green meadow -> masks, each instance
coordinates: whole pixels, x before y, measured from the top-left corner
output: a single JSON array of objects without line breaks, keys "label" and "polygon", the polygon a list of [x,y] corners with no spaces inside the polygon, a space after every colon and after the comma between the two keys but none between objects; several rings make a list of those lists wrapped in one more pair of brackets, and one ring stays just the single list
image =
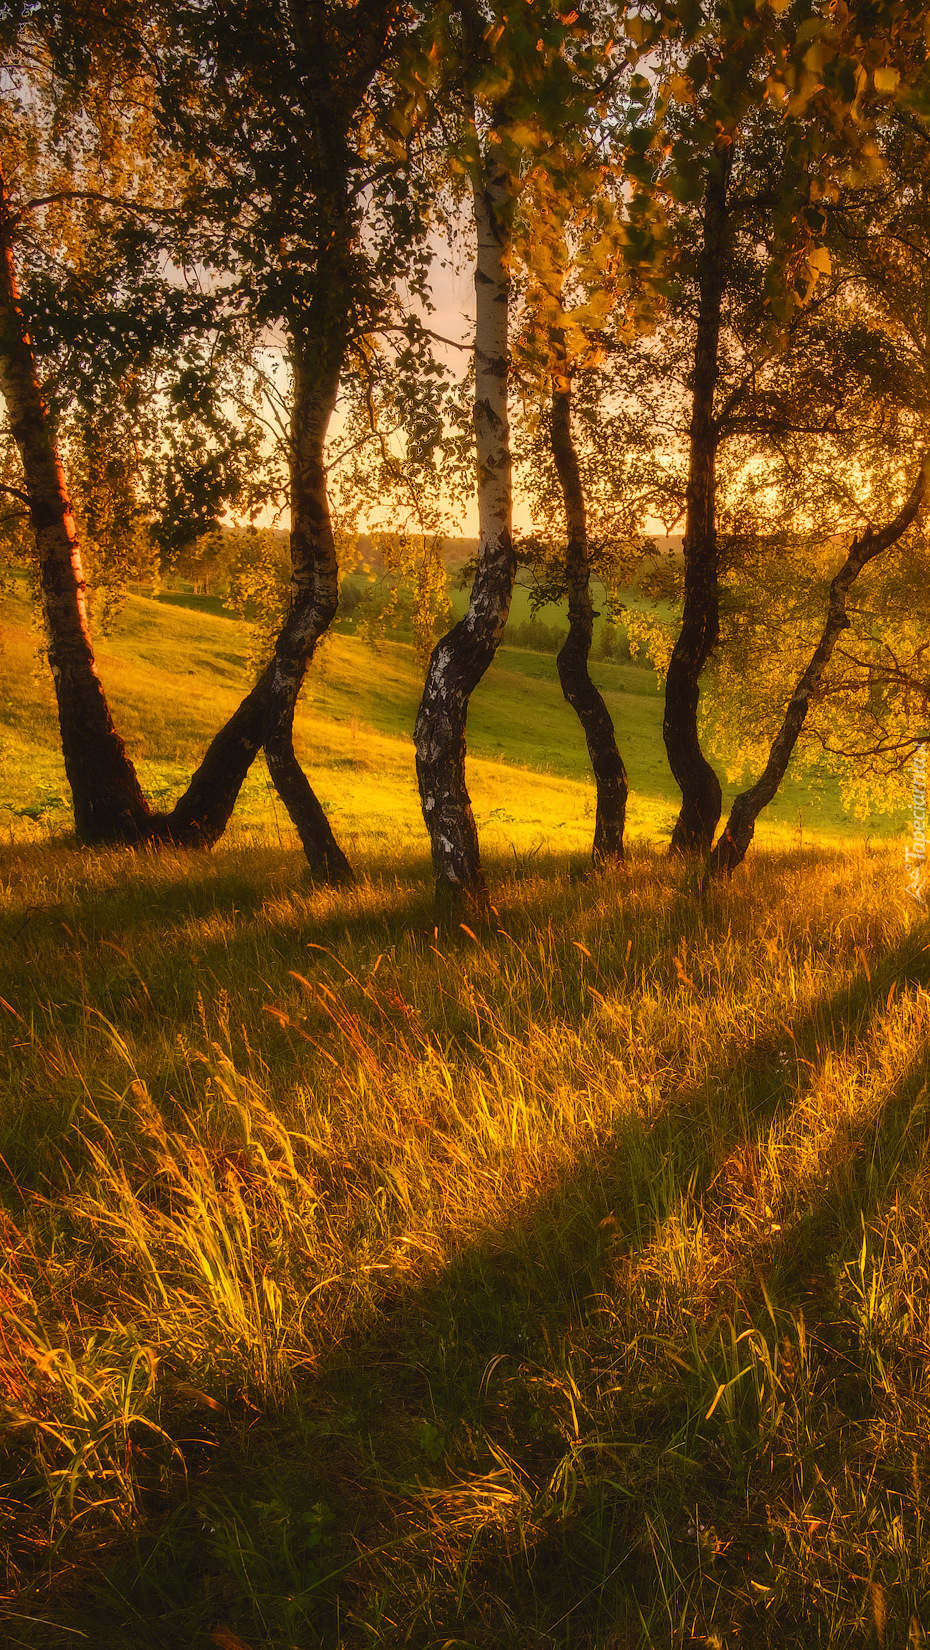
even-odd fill
[{"label": "green meadow", "polygon": [[[336,632],[318,649],[296,723],[299,753],[340,834],[361,852],[371,838],[427,846],[416,791],[412,735],[423,672],[410,642],[387,639],[376,646],[359,636]],[[151,796],[165,806],[185,786],[197,757],[248,688],[244,627],[223,610],[220,599],[174,593],[157,600],[130,594],[114,633],[100,639],[97,657],[114,715]],[[504,645],[474,697],[469,716],[469,785],[488,854],[524,856],[556,849],[587,857],[593,826],[594,792],[580,726],[561,696],[554,656],[508,645]],[[0,601],[0,829],[17,840],[34,820],[54,830],[67,830],[70,818],[50,680],[38,657],[40,641],[22,579]],[[669,840],[679,794],[668,770],[661,738],[662,692],[654,672],[644,664],[595,657],[591,669],[610,706],[630,780],[630,839],[656,844]],[[787,783],[758,826],[760,842],[797,843],[811,830],[836,841],[886,836],[901,824],[884,818],[866,825],[846,814],[834,777],[814,771]],[[245,787],[232,830],[273,828],[280,843],[297,843],[259,764]],[[530,611],[528,591],[520,589],[515,604],[515,625],[526,624]],[[555,628],[558,612],[544,608],[542,621]],[[740,787],[729,784],[728,801]]]},{"label": "green meadow", "polygon": [[[788,789],[733,882],[713,889],[665,853],[676,798],[661,761],[661,698],[651,671],[611,659],[596,662],[631,772],[631,853],[623,870],[587,875],[594,796],[550,656],[507,647],[473,702],[469,774],[497,911],[488,930],[437,930],[412,765],[418,673],[410,645],[334,635],[316,660],[299,715],[300,753],[359,874],[350,890],[315,887],[261,770],[250,776],[231,831],[212,853],[81,849],[72,840],[49,686],[21,587],[0,606],[0,1223],[0,1641],[37,1650],[85,1644],[116,1650],[374,1650],[638,1650],[642,1647],[923,1646],[930,1631],[930,1147],[928,1143],[930,936],[922,908],[905,894],[903,841],[878,842],[850,826],[827,782]],[[168,802],[245,686],[242,629],[223,615],[134,596],[98,658],[115,714],[152,795]]]}]

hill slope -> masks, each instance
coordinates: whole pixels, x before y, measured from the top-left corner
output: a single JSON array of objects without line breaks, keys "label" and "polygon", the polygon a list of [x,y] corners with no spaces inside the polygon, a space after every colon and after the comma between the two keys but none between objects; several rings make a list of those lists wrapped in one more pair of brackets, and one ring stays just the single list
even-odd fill
[{"label": "hill slope", "polygon": [[[308,678],[296,724],[299,751],[316,789],[350,847],[365,837],[426,845],[416,792],[412,732],[422,676],[411,646],[387,641],[376,651],[358,636],[334,635],[321,647]],[[473,699],[469,722],[469,783],[487,851],[523,854],[551,846],[586,853],[591,835],[594,800],[586,750],[576,718],[563,701],[552,656],[504,647]],[[113,633],[98,640],[98,663],[116,720],[152,798],[164,806],[182,789],[208,742],[247,689],[245,629],[237,620],[132,594]],[[0,819],[16,832],[30,819],[66,829],[70,818],[50,680],[38,656],[39,643],[23,581],[0,600]],[[631,780],[630,835],[655,841],[667,840],[676,811],[677,792],[666,765],[661,736],[662,698],[650,669],[601,659],[592,668],[610,706]],[[786,785],[761,830],[774,839],[809,829],[839,837],[864,834],[863,825],[846,820],[834,782],[815,778]],[[295,840],[259,763],[247,781],[235,818],[235,828],[279,830],[282,842]]]}]

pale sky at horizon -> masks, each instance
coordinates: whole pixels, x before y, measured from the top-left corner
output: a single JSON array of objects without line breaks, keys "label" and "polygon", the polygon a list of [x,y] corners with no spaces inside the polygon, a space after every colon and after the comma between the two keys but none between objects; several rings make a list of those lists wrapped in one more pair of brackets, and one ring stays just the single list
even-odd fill
[{"label": "pale sky at horizon", "polygon": [[[474,331],[475,313],[473,259],[460,247],[454,255],[444,241],[437,244],[433,266],[432,287],[433,311],[428,313],[421,312],[423,321],[432,331],[452,341],[452,347],[445,349],[437,342],[435,346],[437,357],[460,372],[468,357],[462,350],[454,347],[457,342],[470,349]],[[477,498],[463,514],[457,530],[450,531],[450,537],[476,538],[478,534]],[[521,531],[528,531],[532,525],[529,508],[521,498],[517,484],[514,499],[514,526]],[[283,365],[284,353],[282,345],[270,344],[267,353],[278,361],[277,377]],[[338,405],[331,424],[331,440],[338,440],[342,420]],[[260,519],[260,526],[285,525],[284,521],[273,523],[269,512]]]}]

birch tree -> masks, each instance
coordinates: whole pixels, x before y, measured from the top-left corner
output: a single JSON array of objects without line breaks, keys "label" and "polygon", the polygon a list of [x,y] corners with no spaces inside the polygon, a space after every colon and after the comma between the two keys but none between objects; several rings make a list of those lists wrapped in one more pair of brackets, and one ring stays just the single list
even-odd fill
[{"label": "birch tree", "polygon": [[423,106],[419,82],[431,71],[427,48],[418,39],[419,19],[393,0],[281,0],[281,4],[240,7],[213,0],[209,4],[172,6],[164,14],[166,48],[159,60],[159,112],[167,140],[192,156],[197,168],[187,205],[201,253],[231,305],[245,307],[257,326],[278,328],[286,342],[290,404],[287,446],[292,576],[288,611],[257,689],[262,709],[261,740],[271,773],[316,873],[330,881],[348,880],[352,873],[294,752],[293,723],[298,694],[317,644],[334,618],[338,600],[338,560],[326,484],[326,441],[347,359],[372,333],[398,319],[398,281],[423,291],[427,216],[411,170],[410,137]]},{"label": "birch tree", "polygon": [[850,624],[847,607],[850,591],[864,568],[901,539],[918,515],[926,497],[930,455],[922,455],[915,482],[900,511],[883,527],[868,527],[853,542],[830,584],[825,622],[819,641],[795,686],[763,770],[755,782],[736,797],[725,826],[710,855],[708,864],[713,875],[729,875],[742,862],[753,836],[757,817],[774,797],[784,777],[810,707],[842,633]]},{"label": "birch tree", "polygon": [[[368,0],[361,5],[294,3],[245,12],[217,1],[209,6],[173,6],[162,16],[115,9],[86,19],[80,38],[99,48],[95,24],[103,31],[109,62],[146,66],[154,169],[160,160],[176,184],[172,213],[147,212],[136,218],[136,257],[170,254],[178,270],[208,274],[208,326],[218,330],[247,316],[256,333],[277,326],[286,336],[290,378],[290,416],[287,443],[292,562],[291,599],[271,660],[227,729],[214,742],[192,788],[167,820],[153,820],[112,727],[105,732],[129,802],[120,810],[107,803],[107,825],[79,802],[79,829],[101,834],[211,838],[217,820],[225,819],[252,760],[262,747],[313,867],[326,879],[345,880],[350,868],[294,755],[293,710],[312,652],[336,611],[338,570],[326,491],[324,447],[346,355],[381,322],[396,320],[396,280],[403,273],[418,283],[410,248],[422,234],[422,218],[408,184],[408,134],[416,99],[382,72],[393,45],[416,22],[389,0]],[[83,614],[83,577],[71,535],[67,556],[70,604],[82,629],[87,691],[99,691]],[[32,373],[36,423],[53,432],[37,375]],[[65,758],[79,788],[88,762]],[[49,603],[46,612],[59,625],[60,604]]]},{"label": "birch tree", "polygon": [[[851,806],[860,806],[866,788],[873,804],[886,804],[897,776],[923,739],[929,699],[925,657],[930,616],[926,579],[927,450],[930,445],[930,376],[927,371],[930,304],[930,135],[915,108],[899,106],[884,128],[880,159],[859,176],[852,196],[824,202],[824,245],[831,271],[818,317],[809,330],[810,348],[795,382],[769,382],[767,405],[756,408],[760,432],[767,415],[769,454],[755,480],[769,519],[755,554],[727,580],[727,640],[711,688],[731,709],[730,752],[762,766],[755,781],[738,796],[709,863],[714,873],[729,874],[744,858],[760,813],[774,797],[801,736],[831,759]],[[788,593],[794,603],[789,622],[777,617]],[[746,493],[741,513],[745,530],[753,509]],[[772,529],[782,541],[776,562]]]},{"label": "birch tree", "polygon": [[[806,315],[831,260],[823,239],[827,217],[854,184],[881,169],[882,99],[892,96],[906,103],[925,95],[925,50],[918,8],[887,6],[862,17],[844,7],[801,19],[785,8],[762,9],[755,18],[697,13],[696,50],[668,84],[684,115],[673,118],[670,179],[674,193],[687,200],[703,143],[713,136],[704,180],[693,364],[690,379],[689,469],[685,504],[683,621],[668,667],[664,733],[669,762],[683,793],[672,849],[704,855],[712,844],[720,812],[720,782],[701,748],[698,720],[701,674],[719,639],[720,553],[716,471],[722,444],[755,426],[763,438],[767,422],[757,393],[778,356],[803,357]],[[753,270],[752,235],[765,250],[765,267]],[[725,340],[732,369],[722,376],[721,341]],[[757,297],[744,287],[747,274],[755,280]]]},{"label": "birch tree", "polygon": [[[623,169],[577,153],[565,158],[564,172],[555,187],[547,177],[535,181],[538,198],[529,212],[523,255],[528,271],[519,344],[524,417],[524,456],[535,519],[560,548],[557,557],[547,556],[539,572],[547,599],[567,599],[568,633],[555,661],[563,694],[580,721],[590,760],[597,798],[591,860],[598,866],[623,860],[628,780],[609,709],[588,668],[596,618],[592,582],[596,555],[591,541],[585,469],[576,436],[574,410],[576,380],[591,380],[595,363],[623,330],[622,313],[625,309],[622,273],[626,229],[604,187],[606,173]],[[600,520],[595,530],[599,539],[598,568],[608,580],[604,559],[618,572],[617,522]]]},{"label": "birch tree", "polygon": [[[177,366],[172,350],[182,345],[190,362],[188,303],[183,290],[148,277],[135,260],[135,281],[127,284],[122,259],[112,239],[126,210],[145,221],[150,209],[138,187],[121,197],[112,193],[139,181],[137,158],[151,138],[147,101],[105,30],[70,79],[43,37],[39,16],[35,28],[6,41],[7,79],[4,89],[4,146],[20,171],[19,199],[14,203],[3,177],[0,378],[12,440],[20,462],[19,491],[33,524],[49,660],[56,692],[63,753],[79,835],[88,841],[166,840],[210,846],[222,833],[248,768],[261,746],[261,699],[252,692],[212,742],[188,788],[169,815],[152,811],[110,714],[96,666],[88,621],[87,586],[72,497],[62,460],[60,415],[83,391],[102,405],[129,364],[134,375],[151,363],[151,352]],[[31,307],[43,326],[41,358],[54,376],[54,397],[46,388],[19,289],[17,257],[26,247],[30,254]]]},{"label": "birch tree", "polygon": [[141,835],[150,814],[133,766],[115,729],[95,664],[87,620],[85,577],[71,502],[45,396],[36,369],[31,342],[20,303],[14,258],[15,219],[4,177],[0,169],[0,388],[6,404],[10,431],[22,461],[23,492],[34,530],[50,664],[56,692],[66,770],[74,802],[77,832],[90,840]]},{"label": "birch tree", "polygon": [[483,13],[469,4],[461,10],[459,93],[465,135],[458,154],[468,176],[476,236],[474,378],[474,421],[479,537],[477,566],[467,612],[432,652],[415,729],[419,794],[429,834],[439,907],[485,914],[490,903],[465,776],[466,724],[469,700],[495,655],[508,616],[516,571],[512,524],[512,459],[509,418],[511,274],[514,214],[525,173],[560,126],[583,119],[586,104],[576,66],[562,54],[574,16],[567,25],[558,15],[525,3],[505,13]]}]

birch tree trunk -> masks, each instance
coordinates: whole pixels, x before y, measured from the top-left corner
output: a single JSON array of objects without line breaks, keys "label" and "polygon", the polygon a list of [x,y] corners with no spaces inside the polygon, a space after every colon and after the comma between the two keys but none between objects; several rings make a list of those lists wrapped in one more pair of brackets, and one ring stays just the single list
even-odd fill
[{"label": "birch tree trunk", "polygon": [[584,495],[571,425],[571,381],[563,359],[553,376],[551,444],[564,502],[567,538],[565,569],[569,614],[569,634],[556,659],[564,697],[576,712],[584,732],[596,785],[596,816],[592,858],[595,864],[622,860],[628,785],[626,771],[617,746],[612,719],[602,696],[591,679],[588,664],[593,634],[594,611],[590,588],[590,568]]},{"label": "birch tree trunk", "polygon": [[475,367],[475,422],[479,524],[478,566],[466,615],[434,648],[415,727],[416,761],[421,804],[430,838],[438,904],[453,911],[467,905],[479,916],[488,910],[489,898],[481,864],[476,826],[465,779],[465,733],[469,699],[495,655],[509,612],[516,570],[512,533],[512,472],[508,409],[509,229],[510,190],[505,170],[487,155],[472,190],[477,231]]},{"label": "birch tree trunk", "polygon": [[697,726],[700,674],[719,636],[718,555],[716,524],[716,459],[720,430],[714,415],[714,395],[718,375],[719,339],[729,237],[727,198],[733,144],[718,143],[710,164],[704,202],[699,303],[693,377],[689,464],[684,542],[685,584],[682,623],[667,672],[663,734],[671,770],[682,792],[682,804],[672,837],[671,850],[687,854],[709,852],[720,815],[722,798],[719,780],[701,750]]},{"label": "birch tree trunk", "polygon": [[153,814],[146,834],[150,840],[170,842],[179,846],[210,848],[219,840],[227,826],[243,783],[262,745],[265,713],[271,676],[270,665],[223,728],[216,734],[185,792],[168,814]]},{"label": "birch tree trunk", "polygon": [[264,714],[263,740],[269,772],[297,830],[313,873],[332,883],[352,881],[352,868],[336,840],[325,814],[297,760],[293,744],[293,722],[298,695],[317,644],[335,616],[338,604],[338,564],[327,496],[324,455],[326,433],[334,409],[345,348],[346,317],[328,332],[315,330],[316,348],[301,340],[295,344],[292,357],[293,395],[290,451],[292,576],[289,611],[277,640],[269,677]]},{"label": "birch tree trunk", "polygon": [[827,615],[820,640],[796,686],[780,728],[773,741],[765,768],[755,784],[735,798],[725,829],[709,857],[709,869],[715,877],[730,875],[744,858],[753,836],[757,817],[775,795],[783,779],[815,693],[842,631],[849,627],[846,597],[865,565],[898,541],[917,515],[927,490],[930,453],[923,457],[913,489],[899,514],[884,529],[869,528],[853,542],[845,561],[830,585]]},{"label": "birch tree trunk", "polygon": [[49,660],[55,687],[65,767],[73,798],[77,833],[87,841],[134,840],[146,834],[150,811],[124,745],[113,724],[96,667],[87,622],[84,573],[73,514],[50,415],[38,377],[17,289],[13,252],[15,227],[3,176],[0,171],[0,387],[6,403],[11,431],[21,458],[37,550]]},{"label": "birch tree trunk", "polygon": [[[292,574],[289,609],[276,643],[273,658],[253,691],[218,736],[175,813],[184,823],[194,813],[203,832],[216,828],[226,799],[232,800],[256,751],[263,744],[270,775],[294,822],[313,873],[330,882],[351,881],[352,871],[298,762],[292,739],[297,698],[317,643],[334,618],[338,601],[338,571],[325,482],[324,447],[344,360],[359,280],[358,201],[349,182],[355,158],[349,135],[402,12],[396,0],[359,0],[351,22],[331,27],[324,7],[311,0],[287,0],[286,10],[297,77],[294,85],[306,121],[298,135],[305,154],[297,189],[313,178],[315,267],[305,289],[294,291],[290,274],[285,284],[289,294],[282,316],[292,337],[292,404],[290,437],[291,543]],[[272,193],[275,200],[289,205],[288,173],[283,171]]]},{"label": "birch tree trunk", "polygon": [[213,742],[187,793],[164,823],[167,834],[199,832],[201,841],[213,841],[221,832],[252,760],[263,745],[271,778],[295,826],[313,874],[332,884],[353,881],[351,866],[337,842],[322,807],[298,761],[293,745],[293,726],[298,696],[317,645],[335,616],[338,604],[338,565],[326,487],[325,444],[345,356],[349,324],[350,281],[347,266],[351,230],[347,236],[345,202],[337,201],[332,212],[333,238],[317,278],[317,288],[291,348],[292,400],[289,462],[291,517],[291,586],[288,612],[277,638],[273,657],[253,690]]},{"label": "birch tree trunk", "polygon": [[322,449],[338,381],[341,351],[322,392],[316,374],[295,371],[295,460],[292,466],[295,520],[292,548],[295,569],[290,613],[278,639],[274,660],[211,744],[188,789],[169,814],[152,812],[112,719],[97,671],[87,621],[83,567],[66,483],[18,297],[13,254],[13,220],[0,173],[0,385],[22,464],[36,541],[49,660],[55,685],[65,769],[71,789],[77,835],[87,842],[169,841],[182,846],[212,846],[223,833],[252,762],[266,742],[271,773],[293,818],[312,867],[340,881],[351,873],[293,753],[292,727],[297,695],[316,642],[333,617],[338,597],[334,546],[326,502]]}]

